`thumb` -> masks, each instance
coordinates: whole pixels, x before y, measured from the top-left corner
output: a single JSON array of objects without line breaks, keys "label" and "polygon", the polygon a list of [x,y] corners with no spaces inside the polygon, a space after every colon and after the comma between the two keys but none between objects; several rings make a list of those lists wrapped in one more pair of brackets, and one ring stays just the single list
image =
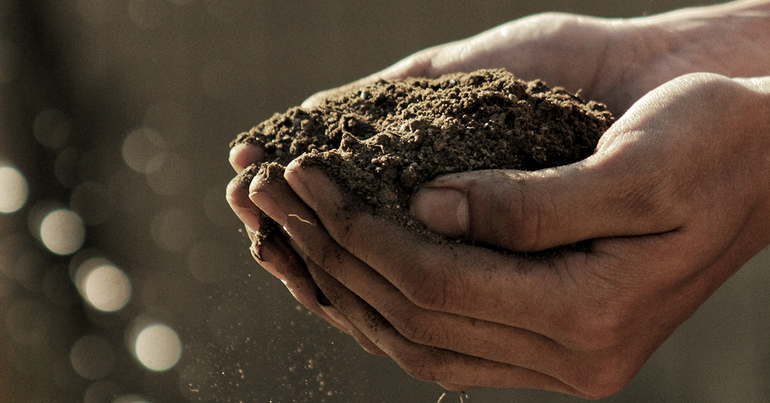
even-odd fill
[{"label": "thumb", "polygon": [[643,167],[651,164],[635,165],[623,151],[611,155],[600,152],[581,162],[571,165],[531,172],[507,170],[488,170],[447,175],[426,184],[415,194],[411,207],[412,214],[430,229],[446,236],[468,240],[509,250],[526,252],[543,250],[594,238],[644,235],[669,231],[682,226],[683,218],[670,186],[653,171]]}]

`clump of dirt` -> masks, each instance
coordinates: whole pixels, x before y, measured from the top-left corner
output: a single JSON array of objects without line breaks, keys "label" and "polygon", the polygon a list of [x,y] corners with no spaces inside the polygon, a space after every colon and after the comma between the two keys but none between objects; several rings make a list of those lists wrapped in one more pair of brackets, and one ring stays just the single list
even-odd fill
[{"label": "clump of dirt", "polygon": [[409,214],[410,197],[420,185],[442,174],[489,169],[537,170],[577,162],[592,154],[600,137],[615,120],[603,104],[592,101],[587,102],[559,87],[550,88],[540,80],[524,82],[505,70],[480,70],[475,72],[445,75],[437,79],[412,78],[401,81],[381,81],[326,101],[318,107],[308,110],[296,107],[273,117],[237,137],[230,145],[246,142],[262,145],[266,151],[266,161],[259,167],[261,174],[282,178],[283,168],[298,157],[303,165],[319,166],[360,202],[361,208],[392,217],[408,227],[423,228]]}]

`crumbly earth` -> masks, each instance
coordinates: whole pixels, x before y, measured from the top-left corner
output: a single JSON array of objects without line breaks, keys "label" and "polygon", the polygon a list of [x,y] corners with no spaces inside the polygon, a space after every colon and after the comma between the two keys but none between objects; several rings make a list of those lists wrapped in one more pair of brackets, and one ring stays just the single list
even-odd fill
[{"label": "crumbly earth", "polygon": [[435,79],[412,78],[401,81],[380,81],[352,92],[326,100],[322,105],[309,110],[295,107],[273,117],[237,137],[230,146],[246,142],[262,145],[266,151],[266,162],[249,170],[251,176],[258,169],[271,178],[282,178],[283,168],[297,157],[303,165],[320,167],[350,194],[363,209],[396,219],[406,226],[426,230],[408,214],[410,198],[420,185],[443,174],[488,169],[536,170],[576,162],[592,154],[600,137],[615,120],[603,104],[592,101],[587,102],[559,87],[550,88],[540,80],[524,82],[505,70],[480,70],[472,73],[451,74]]}]

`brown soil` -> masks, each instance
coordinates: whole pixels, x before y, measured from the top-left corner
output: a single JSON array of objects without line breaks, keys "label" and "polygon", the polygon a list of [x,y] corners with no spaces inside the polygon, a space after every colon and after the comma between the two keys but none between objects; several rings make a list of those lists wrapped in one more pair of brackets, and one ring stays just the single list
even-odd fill
[{"label": "brown soil", "polygon": [[407,226],[423,228],[408,216],[410,197],[420,185],[442,174],[487,169],[536,170],[576,162],[592,154],[600,137],[614,121],[604,105],[592,101],[587,102],[559,87],[550,88],[542,81],[525,82],[502,70],[480,70],[469,74],[454,74],[435,79],[411,79],[389,82],[381,81],[356,91],[326,100],[324,104],[310,110],[295,107],[273,117],[239,136],[230,146],[247,141],[265,146],[267,160],[259,167],[252,167],[246,177],[253,176],[258,168],[271,177],[282,178],[283,169],[293,159],[300,158],[302,164],[321,167],[356,199],[360,206],[375,213],[391,216]]}]

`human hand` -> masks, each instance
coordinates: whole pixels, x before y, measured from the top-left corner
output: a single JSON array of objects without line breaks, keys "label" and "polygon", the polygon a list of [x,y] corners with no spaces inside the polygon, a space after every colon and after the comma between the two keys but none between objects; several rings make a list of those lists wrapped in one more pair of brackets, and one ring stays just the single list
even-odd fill
[{"label": "human hand", "polygon": [[542,13],[512,21],[467,39],[434,47],[418,52],[379,72],[341,87],[316,93],[301,105],[309,109],[331,95],[346,92],[381,79],[390,80],[412,77],[434,78],[447,73],[468,72],[484,68],[504,68],[524,80],[542,79],[552,86],[561,86],[572,92],[580,91],[583,98],[603,102],[618,116],[649,91],[676,77],[692,72],[710,72],[728,76],[754,77],[767,75],[766,66],[770,65],[770,36],[767,29],[770,16],[767,3],[739,1],[715,6],[679,10],[663,14],[629,19],[609,19],[559,13]]},{"label": "human hand", "polygon": [[[255,168],[264,160],[265,154],[263,149],[247,144],[238,144],[231,149],[229,161],[237,175],[228,185],[226,194],[229,205],[245,226],[245,230],[251,242],[250,252],[256,261],[272,275],[281,280],[297,301],[342,331],[353,336],[364,349],[372,354],[385,355],[353,326],[328,302],[313,280],[305,265],[304,256],[290,237],[286,237],[285,231],[276,232],[271,236],[259,239],[258,234],[264,214],[249,198],[250,187],[258,186],[262,178],[258,176]],[[272,186],[281,189],[282,193],[289,195],[293,193],[285,181],[273,181]]]},{"label": "human hand", "polygon": [[[770,53],[751,49],[766,49],[770,38],[766,33],[767,6],[750,2],[737,2],[717,6],[677,11],[660,15],[633,19],[605,19],[557,13],[544,13],[510,22],[469,39],[432,48],[408,57],[390,68],[346,86],[314,95],[303,104],[309,108],[328,95],[381,79],[396,79],[411,76],[433,77],[445,73],[482,68],[506,68],[525,79],[540,78],[573,91],[581,89],[585,98],[603,101],[618,115],[645,93],[662,83],[681,74],[696,71],[708,71],[730,75],[754,76],[763,75],[756,70],[770,64]],[[230,160],[238,175],[228,187],[228,201],[238,216],[246,225],[249,236],[257,230],[261,213],[248,199],[248,182],[242,171],[249,165],[262,162],[265,152],[252,144],[238,144],[231,150]],[[278,269],[267,264],[267,268],[286,282],[285,275],[279,275]],[[730,38],[742,38],[742,47],[736,47]],[[273,252],[288,245],[263,246]],[[563,64],[564,60],[571,61],[567,69]],[[710,46],[702,46],[707,38]]]},{"label": "human hand", "polygon": [[[605,101],[616,113],[625,111],[635,100],[657,85],[682,73],[701,70],[748,76],[757,75],[755,68],[768,65],[768,52],[746,52],[729,44],[700,46],[705,41],[692,39],[721,35],[726,38],[740,37],[745,48],[756,47],[756,38],[749,34],[731,35],[742,26],[759,26],[760,37],[767,24],[760,18],[746,25],[741,17],[727,22],[741,20],[737,27],[719,24],[703,33],[702,12],[690,23],[683,24],[682,19],[690,18],[692,13],[684,11],[634,20],[607,20],[565,15],[545,14],[514,22],[465,41],[430,49],[406,59],[392,68],[356,83],[351,86],[382,78],[401,78],[412,75],[435,76],[446,72],[487,67],[505,67],[523,78],[541,77],[553,84],[564,86],[571,90],[583,89],[583,97]],[[374,353],[383,353],[366,336],[378,336],[362,332],[333,307],[326,306],[315,282],[324,275],[295,242],[293,237],[279,239],[277,245],[263,245],[258,252],[254,246],[255,257],[270,271],[284,281],[298,300],[343,330],[354,335],[365,348]],[[248,181],[235,178],[228,190],[228,199],[251,235],[257,228],[261,210],[248,200]],[[508,377],[505,382],[547,388],[581,395],[585,393],[557,379],[543,379],[540,375],[531,371],[518,371],[519,377]],[[483,236],[477,233],[461,233],[462,227],[457,227],[438,216],[424,216],[426,210],[417,204],[415,212],[437,231],[464,237]],[[232,150],[231,161],[238,172],[249,164],[261,162],[261,151],[247,145],[239,145]],[[256,200],[269,189],[283,203],[288,196],[297,197],[290,190],[276,191],[273,186],[257,180],[250,184]],[[412,359],[414,373],[420,378],[423,367],[427,373],[424,377],[432,379],[431,359],[425,366]],[[571,60],[579,67],[572,66],[568,69],[553,63],[556,57]],[[438,381],[446,386],[458,388],[476,382],[454,383],[450,381]],[[519,242],[534,248],[538,243],[519,236]],[[314,217],[306,205],[302,212],[294,217]],[[708,8],[717,15],[730,5]],[[305,105],[312,105],[327,94],[312,97]],[[316,279],[311,278],[302,260],[307,260],[308,268],[315,271]],[[444,374],[452,372],[452,364],[442,367]],[[603,44],[603,53],[597,53],[597,44]],[[475,370],[465,377],[481,376]],[[549,172],[558,170],[540,172],[547,180]],[[333,283],[337,280],[327,278],[324,284]],[[597,381],[602,377],[600,372],[593,376]],[[633,360],[629,360],[628,367],[634,368]],[[498,384],[492,376],[489,382]],[[400,351],[401,363],[405,353]],[[747,53],[752,59],[747,63]],[[750,15],[757,17],[761,12]]]},{"label": "human hand", "polygon": [[673,80],[642,98],[603,136],[595,154],[581,163],[534,172],[486,171],[450,175],[430,183],[415,196],[413,214],[439,233],[513,251],[537,251],[586,240],[590,249],[565,252],[547,259],[529,259],[484,247],[452,243],[434,244],[386,220],[356,210],[349,198],[319,171],[292,163],[285,174],[290,187],[258,180],[251,184],[251,201],[285,228],[315,282],[350,327],[396,361],[411,375],[457,389],[473,386],[522,387],[546,389],[587,397],[602,397],[619,391],[628,383],[659,345],[747,260],[770,242],[770,184],[763,180],[770,172],[770,80],[733,80],[709,74],[695,74]]}]

